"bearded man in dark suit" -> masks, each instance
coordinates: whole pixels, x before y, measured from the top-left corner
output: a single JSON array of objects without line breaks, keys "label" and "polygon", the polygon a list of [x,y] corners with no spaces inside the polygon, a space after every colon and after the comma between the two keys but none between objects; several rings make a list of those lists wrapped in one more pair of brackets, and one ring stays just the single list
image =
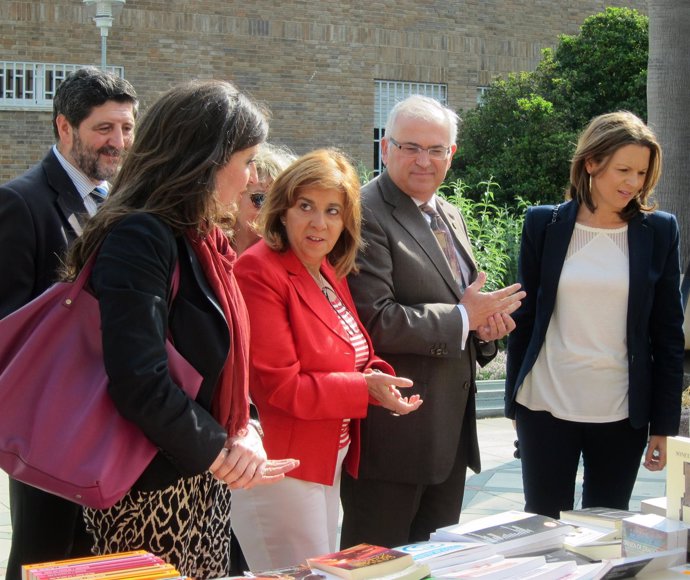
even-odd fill
[{"label": "bearded man in dark suit", "polygon": [[344,512],[341,546],[365,542],[391,547],[426,540],[436,528],[459,522],[467,466],[479,473],[480,463],[476,429],[475,380],[476,363],[484,364],[496,355],[496,341],[515,328],[511,315],[524,296],[517,284],[491,293],[481,292],[487,274],[477,272],[465,223],[457,208],[436,194],[446,175],[456,149],[457,115],[431,98],[415,95],[397,104],[390,113],[382,143],[382,157],[387,169],[362,189],[364,247],[358,259],[359,272],[348,279],[360,315],[371,336],[376,352],[394,367],[397,374],[414,380],[412,390],[425,401],[418,411],[408,416],[395,416],[381,408],[372,408],[362,424],[361,461],[357,480],[344,475],[341,493]]},{"label": "bearded man in dark suit", "polygon": [[[115,176],[124,153],[131,145],[138,104],[136,92],[129,82],[95,68],[88,67],[71,73],[59,86],[53,100],[53,126],[56,142],[42,161],[17,178],[0,187],[0,318],[19,308],[40,294],[56,281],[63,254],[68,244],[80,234],[84,223],[107,194],[108,181]],[[89,555],[91,543],[85,529],[80,506],[10,478],[10,505],[12,524],[12,542],[6,576],[7,580],[20,580],[22,564]]]}]

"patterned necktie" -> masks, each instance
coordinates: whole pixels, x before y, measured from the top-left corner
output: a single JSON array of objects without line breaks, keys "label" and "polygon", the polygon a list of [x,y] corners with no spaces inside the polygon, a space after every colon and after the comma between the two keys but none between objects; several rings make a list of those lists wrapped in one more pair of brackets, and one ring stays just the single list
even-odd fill
[{"label": "patterned necktie", "polygon": [[107,195],[107,190],[101,186],[96,186],[89,194],[90,198],[95,202],[96,206],[98,206],[104,202]]},{"label": "patterned necktie", "polygon": [[419,206],[421,211],[427,214],[431,219],[430,226],[446,258],[455,279],[459,287],[464,290],[466,286],[462,273],[457,250],[454,245],[452,236],[450,230],[437,211],[427,203],[425,203]]}]

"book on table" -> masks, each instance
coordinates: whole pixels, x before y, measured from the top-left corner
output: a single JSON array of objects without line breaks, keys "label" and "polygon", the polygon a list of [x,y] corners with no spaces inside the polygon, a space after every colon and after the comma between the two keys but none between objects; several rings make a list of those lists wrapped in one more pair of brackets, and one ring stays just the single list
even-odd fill
[{"label": "book on table", "polygon": [[666,493],[667,499],[667,510],[666,517],[673,519],[690,523],[690,438],[677,436],[678,437],[667,437]]},{"label": "book on table", "polygon": [[364,543],[334,553],[308,558],[307,563],[311,568],[324,571],[337,577],[355,580],[374,578],[379,578],[409,569],[414,568],[418,566],[410,554],[397,550]]},{"label": "book on table", "polygon": [[560,515],[560,520],[568,523],[584,525],[597,528],[604,528],[617,531],[620,534],[623,519],[633,516],[636,512],[611,508],[601,507],[592,507],[579,509],[562,511]]},{"label": "book on table", "polygon": [[158,556],[142,550],[112,554],[23,565],[22,570],[22,580],[79,580],[83,579],[96,580],[119,580],[130,579],[134,580],[175,579],[180,577],[179,571],[173,566],[165,562]]},{"label": "book on table", "polygon": [[538,547],[543,550],[562,547],[565,536],[572,530],[572,526],[550,517],[538,515],[517,511],[509,511],[477,519],[463,524],[457,524],[440,528],[431,534],[431,541],[475,541],[480,544],[493,546],[494,552],[507,556],[515,556],[522,555],[534,550]]},{"label": "book on table", "polygon": [[491,580],[516,579],[542,566],[546,563],[543,556],[533,556],[529,557],[501,557],[497,560],[488,559],[476,562],[474,565],[458,571],[443,574],[435,573],[430,578],[438,579],[442,578],[468,580]]},{"label": "book on table", "polygon": [[623,520],[622,535],[622,556],[634,556],[650,552],[665,551],[681,547],[688,548],[688,528],[686,523],[653,514],[638,514]]},{"label": "book on table", "polygon": [[620,534],[617,530],[608,528],[584,525],[576,525],[570,533],[564,538],[563,547],[568,551],[585,556],[594,560],[599,560],[607,558],[616,558],[621,556],[621,543]]},{"label": "book on table", "polygon": [[473,561],[492,555],[495,551],[491,545],[480,544],[474,541],[466,542],[450,542],[429,541],[409,544],[396,547],[395,550],[410,554],[417,563],[427,564],[433,573],[438,569]]},{"label": "book on table", "polygon": [[686,560],[687,554],[687,548],[675,548],[677,549],[660,552],[652,552],[636,556],[626,557],[603,561],[604,566],[600,573],[595,576],[593,580],[611,580],[634,577],[639,574],[648,574],[666,569],[683,564]]}]

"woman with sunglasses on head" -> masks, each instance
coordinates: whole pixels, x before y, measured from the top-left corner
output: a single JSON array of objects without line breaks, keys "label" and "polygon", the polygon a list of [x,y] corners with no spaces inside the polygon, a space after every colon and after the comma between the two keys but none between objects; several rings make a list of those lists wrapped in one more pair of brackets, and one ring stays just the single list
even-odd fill
[{"label": "woman with sunglasses on head", "polygon": [[295,156],[285,148],[280,147],[264,142],[260,147],[255,160],[258,181],[254,183],[249,183],[246,190],[240,196],[238,202],[238,209],[232,242],[233,248],[238,255],[242,254],[245,250],[259,240],[260,236],[255,223],[259,212],[265,200],[266,193],[278,174],[286,168],[295,160]]},{"label": "woman with sunglasses on head", "polygon": [[267,494],[245,489],[233,495],[233,526],[251,569],[255,571],[285,567],[317,555],[336,551],[341,466],[356,477],[359,459],[359,419],[366,416],[369,404],[378,404],[398,415],[412,412],[422,404],[419,396],[403,397],[397,388],[411,386],[412,381],[394,376],[392,367],[374,355],[371,341],[359,319],[345,277],[355,269],[355,258],[361,243],[360,183],[357,173],[342,153],[324,148],[301,157],[279,175],[271,187],[259,217],[264,239],[250,248],[239,258],[236,273],[251,319],[250,394],[260,413],[265,434],[264,443],[269,457],[290,456],[300,460],[300,466]]}]

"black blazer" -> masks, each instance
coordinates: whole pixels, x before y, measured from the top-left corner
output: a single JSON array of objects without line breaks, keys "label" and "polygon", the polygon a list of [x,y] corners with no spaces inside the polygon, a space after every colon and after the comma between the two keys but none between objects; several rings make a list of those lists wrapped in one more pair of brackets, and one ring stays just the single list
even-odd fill
[{"label": "black blazer", "polygon": [[[110,379],[109,391],[118,410],[141,429],[160,451],[134,488],[144,490],[163,488],[181,477],[191,476],[207,470],[220,452],[227,437],[225,429],[210,415],[211,404],[218,380],[229,350],[230,338],[228,326],[215,296],[208,285],[195,256],[183,238],[175,238],[171,229],[158,218],[150,214],[133,214],[120,221],[106,237],[98,254],[91,277],[91,286],[100,303],[105,365]],[[172,380],[168,372],[165,342],[168,330],[177,349],[204,378],[196,400],[191,400]],[[171,309],[169,303],[172,275],[179,256],[180,267],[179,289]]]},{"label": "black blazer", "polygon": [[56,280],[61,258],[69,242],[76,238],[88,216],[82,199],[72,181],[61,165],[51,149],[42,161],[17,178],[0,187],[0,280],[0,318],[22,306],[40,294]]},{"label": "black blazer", "polygon": [[[641,213],[628,223],[629,268],[630,276],[626,331],[629,377],[629,420],[633,427],[640,428],[650,424],[650,435],[674,435],[678,433],[683,373],[684,339],[682,324],[684,319],[680,294],[679,233],[675,216],[658,210],[653,213]],[[523,228],[519,267],[519,280],[528,294],[513,317],[518,326],[509,336],[505,407],[506,416],[514,419],[516,394],[537,358],[543,344],[554,307],[560,275],[574,227],[578,210],[577,202],[571,201],[559,206],[556,221],[552,222],[553,206],[532,207],[527,212]]]}]

